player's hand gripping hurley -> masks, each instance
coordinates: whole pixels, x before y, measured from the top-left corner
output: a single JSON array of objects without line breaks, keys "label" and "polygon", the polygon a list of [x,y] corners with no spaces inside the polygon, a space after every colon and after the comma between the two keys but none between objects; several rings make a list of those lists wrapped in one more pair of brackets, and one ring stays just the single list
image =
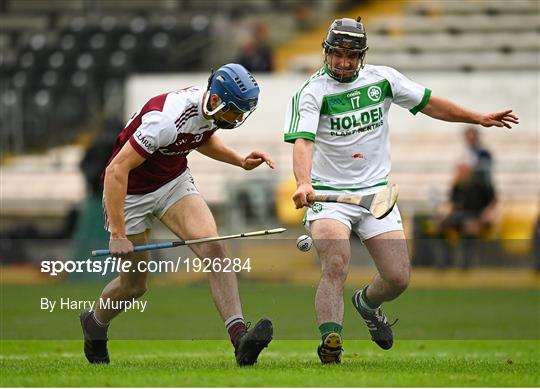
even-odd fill
[{"label": "player's hand gripping hurley", "polygon": [[347,195],[333,195],[317,194],[314,196],[309,196],[308,201],[311,202],[332,202],[356,205],[360,206],[366,209],[377,219],[381,219],[388,215],[392,210],[398,198],[398,187],[396,184],[392,184],[385,189],[377,193],[363,196]]},{"label": "player's hand gripping hurley", "polygon": [[[187,240],[183,240],[168,242],[157,243],[135,246],[133,251],[136,252],[147,251],[152,250],[169,248],[194,244],[216,241],[258,236],[281,233],[287,230],[284,228],[275,228],[275,229],[256,231],[224,236]],[[98,256],[111,255],[110,250],[106,249],[98,249],[100,250],[95,250],[91,253],[94,257]]]}]

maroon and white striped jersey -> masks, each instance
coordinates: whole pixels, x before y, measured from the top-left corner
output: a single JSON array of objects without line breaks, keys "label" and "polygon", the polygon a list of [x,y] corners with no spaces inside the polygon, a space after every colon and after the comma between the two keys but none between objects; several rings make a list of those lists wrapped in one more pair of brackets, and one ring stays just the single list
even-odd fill
[{"label": "maroon and white striped jersey", "polygon": [[118,137],[110,159],[108,165],[128,140],[139,154],[147,160],[129,173],[127,194],[144,194],[152,192],[179,176],[187,169],[187,155],[193,150],[205,143],[217,129],[212,119],[205,119],[202,113],[202,99],[206,89],[202,87],[192,87],[156,96],[152,98],[136,113],[132,117]]}]

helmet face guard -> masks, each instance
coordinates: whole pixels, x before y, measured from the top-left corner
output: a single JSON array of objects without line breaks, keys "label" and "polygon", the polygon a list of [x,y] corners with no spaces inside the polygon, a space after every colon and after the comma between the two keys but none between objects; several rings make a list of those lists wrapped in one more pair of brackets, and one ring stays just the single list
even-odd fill
[{"label": "helmet face guard", "polygon": [[[247,112],[242,111],[233,103],[227,104],[221,101],[215,109],[209,111],[209,100],[212,92],[207,92],[206,96],[203,102],[203,110],[204,114],[208,116],[212,116],[215,124],[221,129],[233,129],[243,124],[255,109],[256,107],[251,110]],[[231,110],[231,109],[242,113],[242,116],[232,122],[227,121],[223,118],[217,119],[213,117],[216,113],[220,112],[225,113]]]},{"label": "helmet face guard", "polygon": [[[226,129],[232,129],[237,127],[242,124],[257,107],[258,97],[260,90],[257,83],[253,77],[243,66],[236,64],[228,64],[221,67],[210,75],[208,85],[205,101],[203,103],[203,111],[205,115],[213,117],[218,112],[225,113],[233,110],[243,114],[240,118],[230,122],[224,119],[214,119],[215,123],[219,128]],[[218,95],[220,99],[219,104],[213,110],[209,105],[210,96],[214,94]]]},{"label": "helmet face guard", "polygon": [[[338,19],[333,22],[328,32],[326,39],[322,43],[324,55],[324,62],[328,69],[331,76],[338,81],[343,82],[347,82],[353,80],[364,66],[364,59],[368,49],[366,34],[360,17],[356,21],[348,18]],[[355,69],[340,69],[332,64],[331,55],[338,51],[344,55],[359,61]],[[350,72],[351,76],[344,76],[343,72]]]}]

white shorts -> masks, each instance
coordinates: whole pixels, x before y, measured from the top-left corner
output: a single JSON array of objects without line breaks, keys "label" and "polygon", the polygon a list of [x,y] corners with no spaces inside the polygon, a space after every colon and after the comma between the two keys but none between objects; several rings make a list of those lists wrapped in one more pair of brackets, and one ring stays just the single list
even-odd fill
[{"label": "white shorts", "polygon": [[396,204],[391,212],[384,218],[379,220],[374,217],[364,208],[354,205],[334,203],[323,203],[319,202],[314,204],[312,208],[308,208],[304,221],[305,228],[310,232],[310,222],[320,219],[331,219],[339,221],[345,225],[359,237],[363,241],[383,233],[391,231],[403,231],[401,216],[397,204]]},{"label": "white shorts", "polygon": [[[141,233],[150,228],[156,218],[161,219],[166,212],[172,205],[185,196],[199,193],[188,168],[186,171],[176,178],[153,192],[141,195],[127,194],[125,198],[124,211],[126,235],[131,235]],[[103,207],[105,222],[105,229],[110,232],[105,206],[105,196],[103,199]]]}]

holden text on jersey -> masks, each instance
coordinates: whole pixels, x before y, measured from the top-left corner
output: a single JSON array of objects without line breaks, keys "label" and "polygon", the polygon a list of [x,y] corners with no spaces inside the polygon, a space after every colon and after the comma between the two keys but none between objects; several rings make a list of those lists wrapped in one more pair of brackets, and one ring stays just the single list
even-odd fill
[{"label": "holden text on jersey", "polygon": [[368,110],[342,117],[334,118],[333,117],[329,118],[330,122],[330,136],[347,136],[362,132],[370,131],[383,125],[382,116],[383,118],[382,108],[378,108]]}]

